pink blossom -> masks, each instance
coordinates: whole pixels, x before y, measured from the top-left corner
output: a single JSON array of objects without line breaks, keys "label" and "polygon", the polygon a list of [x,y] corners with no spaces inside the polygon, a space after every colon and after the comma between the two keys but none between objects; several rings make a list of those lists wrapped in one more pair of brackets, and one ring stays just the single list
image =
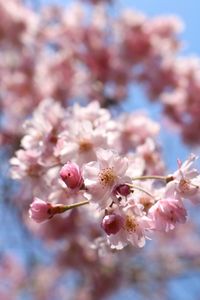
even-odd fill
[{"label": "pink blossom", "polygon": [[142,247],[145,245],[145,240],[147,237],[147,233],[150,232],[150,219],[148,219],[143,211],[143,206],[137,203],[133,200],[129,200],[129,202],[123,207],[116,209],[116,214],[120,216],[123,221],[122,225],[118,226],[122,229],[116,231],[114,234],[110,233],[107,237],[108,242],[112,248],[121,249],[129,243],[133,245],[133,246]]},{"label": "pink blossom", "polygon": [[123,114],[119,119],[120,124],[121,138],[122,146],[124,150],[124,152],[126,152],[130,149],[136,148],[138,146],[144,144],[147,139],[151,137],[153,138],[157,136],[159,132],[159,127],[158,123],[154,122],[144,114],[140,113],[132,113],[130,114],[126,113],[128,114]]},{"label": "pink blossom", "polygon": [[166,194],[170,196],[171,195],[177,195],[180,197],[187,198],[195,203],[196,203],[200,202],[200,175],[198,171],[194,168],[193,169],[193,164],[197,158],[196,156],[192,154],[184,163],[179,162],[178,160],[179,167],[177,171],[172,174],[173,180],[168,183],[166,187]]},{"label": "pink blossom", "polygon": [[87,120],[91,122],[94,128],[96,128],[100,126],[105,126],[107,123],[111,118],[110,112],[108,110],[101,107],[99,102],[95,101],[94,101],[85,106],[81,106],[76,103],[75,103],[73,107],[71,107],[69,112],[69,116],[73,115],[75,119],[81,121]]},{"label": "pink blossom", "polygon": [[67,129],[60,134],[58,142],[55,150],[55,154],[62,162],[73,159],[79,164],[81,165],[90,161],[96,159],[96,152],[99,147],[108,147],[106,132],[105,128],[94,128],[92,123],[88,120],[80,121],[75,119],[72,120]]},{"label": "pink blossom", "polygon": [[91,196],[91,200],[97,203],[102,208],[106,208],[108,204],[109,199],[114,189],[114,187],[119,185],[131,179],[125,175],[128,168],[128,159],[125,157],[120,157],[115,151],[101,149],[97,151],[97,161],[91,162],[87,164],[83,167],[83,176],[85,184],[87,191]]},{"label": "pink blossom", "polygon": [[136,152],[139,156],[143,158],[145,162],[145,172],[147,173],[151,173],[155,175],[158,174],[163,174],[164,170],[164,164],[162,160],[161,159],[161,152],[155,140],[154,140],[150,137],[148,138],[147,138],[145,142],[137,147]]},{"label": "pink blossom", "polygon": [[181,200],[172,198],[165,198],[160,200],[149,209],[148,217],[151,218],[152,222],[152,229],[161,231],[165,231],[167,232],[174,229],[176,224],[179,223],[185,223],[186,221],[187,214],[186,209],[185,209]]},{"label": "pink blossom", "polygon": [[68,188],[73,189],[80,189],[83,184],[83,180],[79,166],[75,163],[69,161],[68,163],[63,166],[60,172],[60,175],[62,179],[68,187]]},{"label": "pink blossom", "polygon": [[42,167],[39,162],[41,154],[41,152],[37,150],[31,149],[30,149],[26,151],[21,149],[16,152],[16,157],[11,158],[10,162],[12,167],[11,170],[11,174],[13,178],[17,179],[26,178],[27,176],[34,177],[32,178],[39,176],[41,171]]},{"label": "pink blossom", "polygon": [[35,222],[39,223],[43,222],[52,217],[53,217],[52,205],[51,204],[44,201],[38,198],[34,198],[34,200],[30,206],[29,213],[29,217],[35,221]]},{"label": "pink blossom", "polygon": [[56,102],[52,99],[46,99],[41,102],[37,109],[34,113],[32,119],[25,122],[23,127],[25,128],[26,134],[23,138],[21,144],[26,149],[35,149],[47,151],[45,148],[53,147],[52,146],[53,143],[56,143],[58,134],[62,127],[62,122],[65,116],[64,111],[60,104]]}]

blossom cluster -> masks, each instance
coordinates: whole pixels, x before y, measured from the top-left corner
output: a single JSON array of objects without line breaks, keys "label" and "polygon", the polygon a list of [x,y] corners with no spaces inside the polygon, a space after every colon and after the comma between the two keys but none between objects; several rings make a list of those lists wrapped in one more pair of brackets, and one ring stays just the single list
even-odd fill
[{"label": "blossom cluster", "polygon": [[[185,163],[178,162],[178,170],[172,174],[165,176],[161,155],[156,139],[159,129],[158,125],[143,114],[133,113],[115,118],[112,117],[108,110],[100,108],[98,102],[94,102],[85,107],[75,105],[66,109],[51,99],[48,99],[41,103],[31,119],[26,121],[24,126],[25,134],[21,142],[22,147],[11,160],[12,167],[11,172],[13,178],[19,179],[31,186],[29,198],[34,197],[29,212],[30,217],[38,223],[48,220],[55,215],[75,208],[84,205],[84,214],[93,214],[93,221],[97,223],[102,230],[101,235],[105,235],[108,243],[113,249],[121,249],[129,243],[135,246],[143,247],[146,239],[151,238],[154,231],[162,231],[167,232],[175,228],[176,224],[185,222],[187,218],[187,212],[185,206],[185,199],[190,199],[194,204],[200,201],[199,187],[200,183],[200,174],[193,166],[197,156],[191,155]],[[121,122],[124,118],[127,122]]]},{"label": "blossom cluster", "polygon": [[0,2],[0,16],[2,21],[0,27],[0,52],[1,56],[0,67],[1,81],[0,85],[1,107],[3,119],[0,137],[0,143],[14,139],[22,134],[21,123],[44,98],[51,97],[58,101],[68,105],[71,99],[82,100],[86,102],[97,100],[104,106],[116,105],[127,99],[130,85],[139,84],[146,90],[148,99],[160,99],[166,114],[180,131],[186,142],[197,144],[199,140],[199,100],[198,96],[200,87],[199,78],[199,72],[200,64],[198,58],[177,58],[181,45],[178,39],[178,35],[183,27],[182,22],[175,16],[149,18],[140,12],[132,11],[124,11],[117,17],[112,19],[106,11],[106,1],[88,1],[94,4],[89,20],[87,11],[82,4],[78,2],[71,7],[64,9],[57,7],[48,7],[37,13],[25,6],[21,1],[13,0]]},{"label": "blossom cluster", "polygon": [[[40,1],[0,0],[0,58],[0,146],[1,150],[0,213],[3,224],[1,236],[3,242],[0,254],[0,299],[14,300],[18,297],[41,300],[48,299],[104,300],[124,286],[137,289],[145,299],[148,294],[154,299],[165,299],[164,292],[167,281],[184,273],[199,269],[200,244],[198,218],[192,215],[183,227],[189,213],[187,199],[195,204],[199,203],[199,174],[194,165],[197,158],[192,154],[185,163],[178,162],[178,169],[172,174],[167,174],[158,138],[160,125],[141,112],[124,113],[124,101],[140,101],[135,95],[135,85],[143,89],[148,100],[159,101],[165,114],[187,143],[198,144],[200,140],[199,97],[199,74],[200,64],[197,58],[178,57],[182,46],[179,35],[183,28],[181,20],[175,16],[148,17],[144,14],[133,10],[122,10],[114,7],[116,14],[110,14],[109,4],[117,5],[117,0],[89,0],[71,1],[74,5],[65,7],[54,6],[40,7]],[[15,243],[15,255],[19,246],[28,268],[7,254]],[[21,183],[11,185],[11,180],[7,178],[7,158],[14,155],[11,161],[11,175]],[[152,239],[150,247],[143,247],[147,239]],[[34,240],[42,237],[42,247]],[[43,256],[46,245],[48,250]],[[115,251],[124,247],[124,251]],[[21,230],[19,238],[18,226]],[[69,277],[70,287],[67,282]]]}]

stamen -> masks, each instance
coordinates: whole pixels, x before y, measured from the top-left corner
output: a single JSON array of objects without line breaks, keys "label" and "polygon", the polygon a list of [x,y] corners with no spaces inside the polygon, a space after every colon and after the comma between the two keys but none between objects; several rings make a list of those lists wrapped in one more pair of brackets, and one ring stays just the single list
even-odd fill
[{"label": "stamen", "polygon": [[100,182],[103,186],[111,186],[113,185],[115,181],[117,176],[115,174],[113,170],[113,168],[105,168],[107,169],[103,169],[99,174],[99,178]]},{"label": "stamen", "polygon": [[90,141],[86,139],[83,139],[79,141],[79,151],[82,152],[86,152],[91,150],[93,146],[91,142]]},{"label": "stamen", "polygon": [[134,232],[135,232],[137,227],[138,227],[138,223],[137,223],[135,218],[133,216],[129,215],[126,216],[124,227],[125,227],[125,228],[129,233]]},{"label": "stamen", "polygon": [[197,189],[199,188],[199,187],[188,180],[187,180],[183,178],[180,180],[179,187],[180,188],[182,192],[186,192],[190,191],[191,187],[193,187]]}]

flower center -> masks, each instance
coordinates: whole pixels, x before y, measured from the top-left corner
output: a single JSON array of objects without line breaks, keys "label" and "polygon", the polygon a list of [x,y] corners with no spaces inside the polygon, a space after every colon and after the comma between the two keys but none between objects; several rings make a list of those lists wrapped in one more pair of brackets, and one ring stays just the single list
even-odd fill
[{"label": "flower center", "polygon": [[113,170],[113,168],[105,168],[107,169],[103,169],[99,174],[100,183],[105,186],[111,186],[113,185],[115,181],[117,176],[115,174]]},{"label": "flower center", "polygon": [[188,192],[190,189],[190,185],[188,180],[182,178],[180,181],[179,186],[180,190],[184,193],[184,192]]},{"label": "flower center", "polygon": [[83,139],[84,140],[80,140],[79,143],[79,151],[82,152],[86,152],[91,150],[93,146],[91,142],[89,140]]},{"label": "flower center", "polygon": [[135,232],[137,227],[138,227],[138,223],[137,223],[135,218],[129,215],[126,216],[126,217],[124,226],[126,230],[130,233],[131,232]]},{"label": "flower center", "polygon": [[140,203],[143,205],[145,213],[146,212],[148,212],[148,211],[151,207],[153,205],[152,201],[153,200],[148,197],[144,197],[146,196],[140,198]]},{"label": "flower center", "polygon": [[191,196],[195,194],[199,188],[200,187],[194,184],[191,184],[193,183],[189,180],[182,178],[179,183],[178,188],[180,191],[181,192],[184,194],[190,195]]},{"label": "flower center", "polygon": [[27,172],[28,176],[33,177],[38,177],[39,175],[40,170],[41,172],[41,166],[37,165],[32,165],[28,167]]}]

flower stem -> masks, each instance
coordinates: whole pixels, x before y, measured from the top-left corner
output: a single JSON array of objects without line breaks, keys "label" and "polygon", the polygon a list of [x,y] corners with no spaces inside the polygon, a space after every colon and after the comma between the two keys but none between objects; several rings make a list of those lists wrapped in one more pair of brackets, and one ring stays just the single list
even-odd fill
[{"label": "flower stem", "polygon": [[70,205],[66,205],[60,206],[60,212],[58,213],[66,212],[64,211],[70,210],[74,208],[76,208],[90,203],[89,202],[87,199],[86,201],[84,201],[76,203]]},{"label": "flower stem", "polygon": [[141,187],[130,184],[126,184],[129,185],[131,188],[136,189],[145,193],[152,198],[155,199],[155,197],[149,192],[142,188]]},{"label": "flower stem", "polygon": [[174,178],[174,177],[170,175],[168,176],[151,175],[146,175],[148,176],[143,176],[133,177],[132,179],[133,181],[138,180],[152,180],[150,179],[162,180],[166,182],[167,183],[175,179]]}]

